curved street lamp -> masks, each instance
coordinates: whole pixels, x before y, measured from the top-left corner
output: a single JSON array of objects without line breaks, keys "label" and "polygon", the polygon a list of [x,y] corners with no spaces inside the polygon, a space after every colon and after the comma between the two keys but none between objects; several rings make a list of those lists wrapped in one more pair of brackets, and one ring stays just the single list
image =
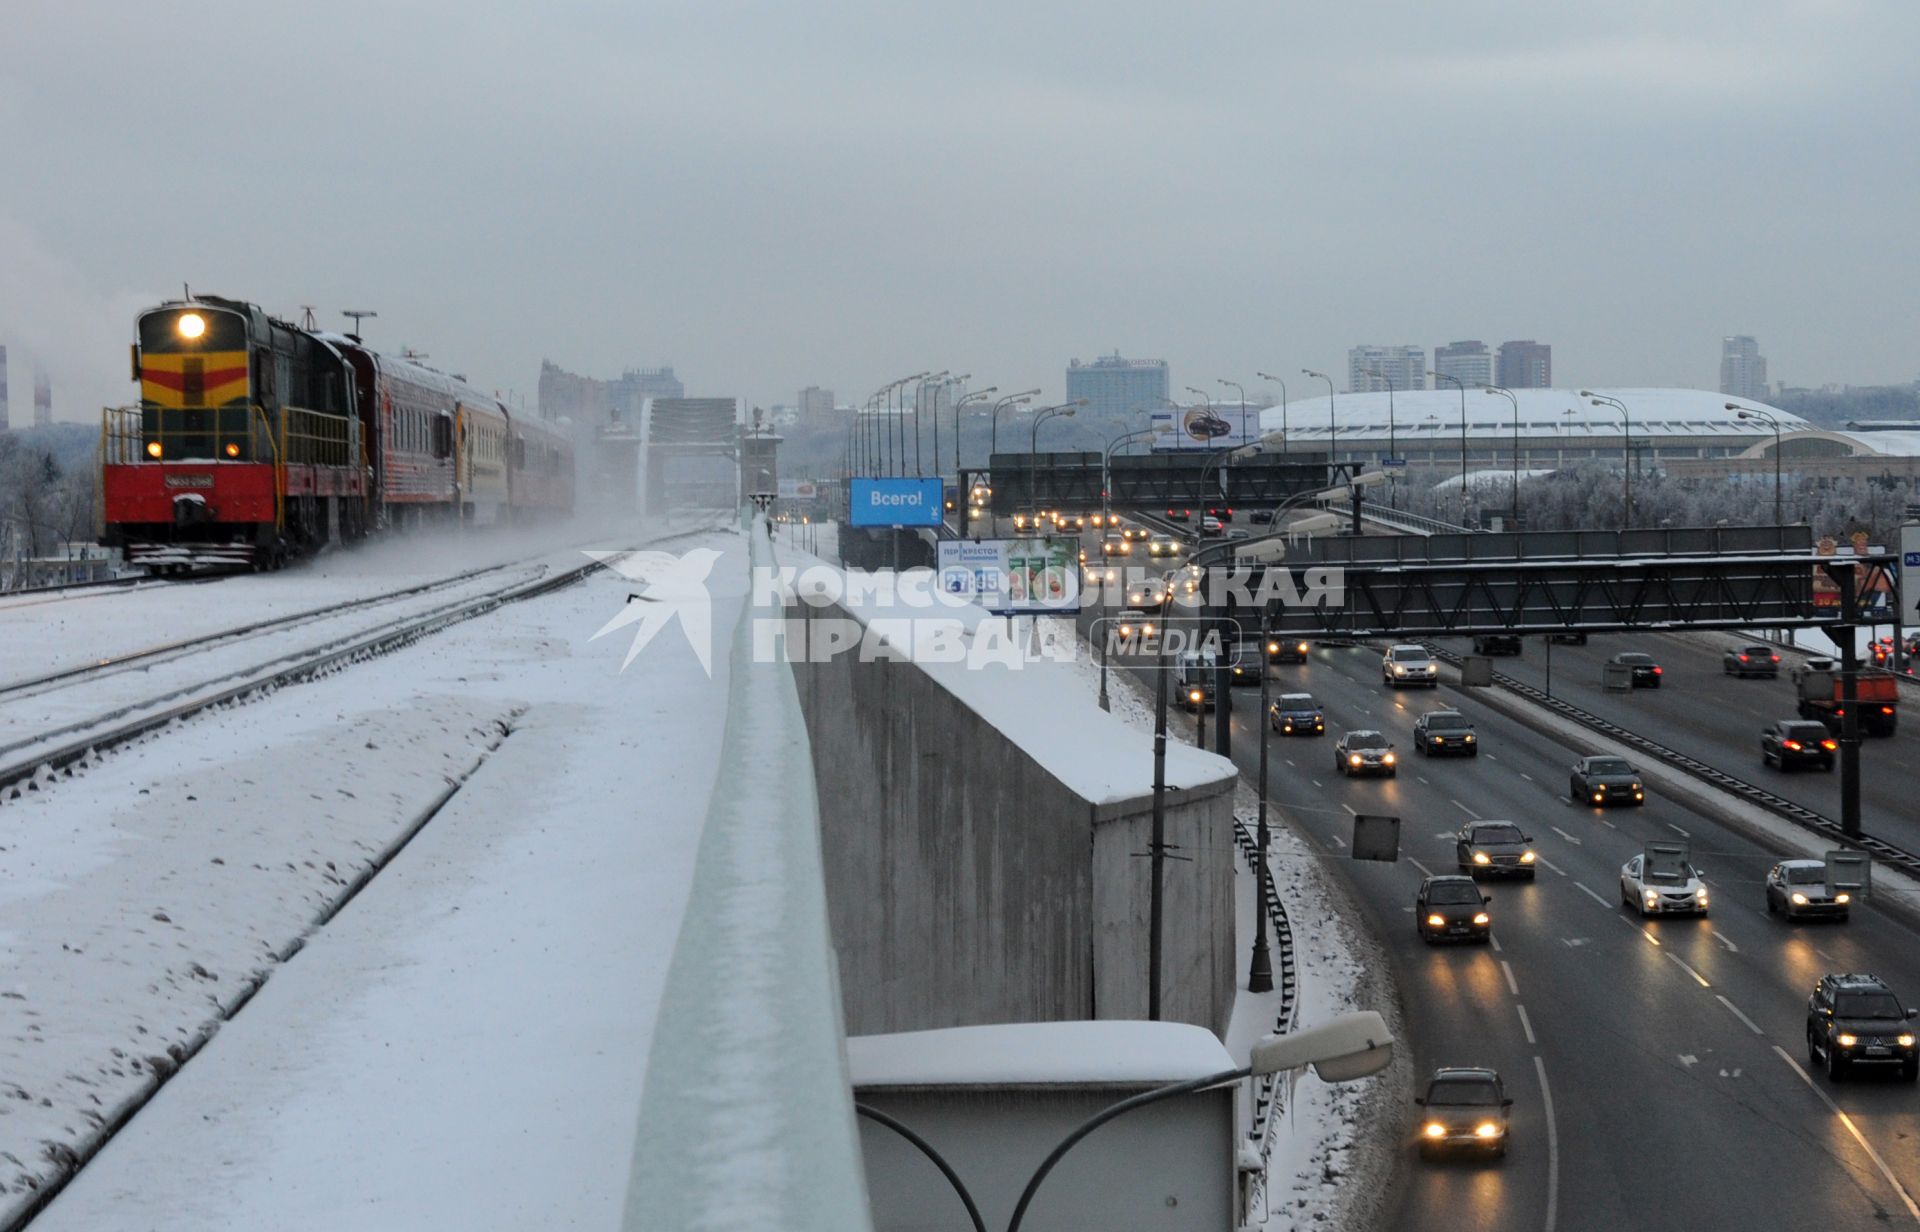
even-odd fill
[{"label": "curved street lamp", "polygon": [[1765,423],[1771,427],[1777,439],[1774,454],[1775,468],[1775,526],[1782,525],[1782,473],[1781,466],[1782,430],[1778,419],[1770,413],[1756,409],[1742,407],[1729,401],[1723,409],[1735,411],[1739,420],[1755,419]]},{"label": "curved street lamp", "polygon": [[1486,393],[1505,396],[1513,406],[1512,478],[1511,515],[1517,521],[1519,517],[1518,493],[1520,448],[1520,427],[1519,410],[1516,396],[1511,390],[1496,386],[1484,386]]},{"label": "curved street lamp", "polygon": [[1007,406],[1026,403],[1043,392],[1037,388],[1004,397],[997,401],[993,409],[990,427],[990,440],[989,457],[986,464],[990,468],[992,454],[997,451],[997,416]]},{"label": "curved street lamp", "polygon": [[1580,396],[1588,398],[1593,405],[1611,405],[1621,412],[1623,419],[1623,520],[1622,529],[1632,529],[1632,515],[1631,482],[1633,466],[1630,413],[1626,405],[1618,399],[1583,389],[1579,391]]},{"label": "curved street lamp", "polygon": [[[997,386],[990,386],[981,390],[968,393],[956,402],[954,408],[954,439],[956,484],[958,484],[962,466],[961,449],[961,410],[971,402],[988,398],[997,392]],[[936,471],[938,471],[938,459],[936,455]]]},{"label": "curved street lamp", "polygon": [[1037,494],[1037,440],[1038,428],[1045,420],[1055,417],[1073,417],[1077,408],[1086,404],[1086,398],[1038,409],[1033,415],[1029,455],[1029,482],[1028,499],[1034,510],[1040,509]]},{"label": "curved street lamp", "polygon": [[1461,399],[1461,471],[1462,485],[1461,508],[1461,520],[1464,525],[1468,523],[1468,502],[1469,498],[1467,484],[1468,468],[1468,431],[1467,406],[1464,394],[1465,384],[1460,378],[1428,369],[1428,375],[1439,380],[1447,380],[1453,382],[1459,390]]},{"label": "curved street lamp", "polygon": [[1288,396],[1285,382],[1280,378],[1264,372],[1256,372],[1256,376],[1264,380],[1269,380],[1279,384],[1282,392],[1282,430],[1281,439],[1283,455],[1290,452],[1290,445],[1287,422],[1288,414]]},{"label": "curved street lamp", "polygon": [[[943,380],[948,375],[948,370],[926,374],[918,380],[915,392],[913,418],[914,453],[915,476],[925,476],[921,455],[921,409],[926,388]],[[937,414],[935,420],[935,430],[937,435]]]},{"label": "curved street lamp", "polygon": [[1337,422],[1335,418],[1335,393],[1333,380],[1327,374],[1312,370],[1302,369],[1303,374],[1311,378],[1325,380],[1329,388],[1329,437],[1328,462],[1330,466],[1335,461],[1335,443],[1337,435]]}]

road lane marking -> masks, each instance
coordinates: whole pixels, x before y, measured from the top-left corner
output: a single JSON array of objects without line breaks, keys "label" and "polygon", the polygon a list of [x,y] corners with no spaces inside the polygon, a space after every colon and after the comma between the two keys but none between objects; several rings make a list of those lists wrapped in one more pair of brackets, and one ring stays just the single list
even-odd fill
[{"label": "road lane marking", "polygon": [[1320,780],[1314,779],[1312,782],[1315,787],[1322,787],[1323,785]]},{"label": "road lane marking", "polygon": [[1690,1070],[1694,1065],[1698,1064],[1698,1056],[1691,1054],[1677,1054],[1677,1059],[1684,1069]]},{"label": "road lane marking", "polygon": [[1523,772],[1521,772],[1520,777],[1524,780],[1530,782],[1534,782],[1533,777]]},{"label": "road lane marking", "polygon": [[1518,997],[1517,983],[1512,968],[1507,960],[1501,959],[1500,964],[1511,994]]},{"label": "road lane marking", "polygon": [[1737,1017],[1751,1030],[1758,1035],[1764,1035],[1763,1029],[1737,1007],[1724,995],[1716,994],[1716,998],[1731,1012]]},{"label": "road lane marking", "polygon": [[1557,874],[1564,877],[1568,875],[1565,871],[1543,857],[1536,855],[1536,862],[1546,866]]},{"label": "road lane marking", "polygon": [[1690,832],[1677,825],[1671,823],[1667,823],[1668,827],[1684,837],[1690,837]]},{"label": "road lane marking", "polygon": [[1478,814],[1473,810],[1456,799],[1450,801],[1454,806],[1466,814],[1471,818],[1478,819]]},{"label": "road lane marking", "polygon": [[1343,807],[1352,815],[1357,817],[1357,811],[1349,804],[1343,803]]},{"label": "road lane marking", "polygon": [[1739,953],[1739,947],[1729,938],[1715,931],[1711,933],[1715,940],[1726,946],[1729,952]]},{"label": "road lane marking", "polygon": [[1335,845],[1343,849],[1348,845],[1338,835],[1333,835],[1329,837]]},{"label": "road lane marking", "polygon": [[1531,1045],[1536,1043],[1536,1036],[1531,1024],[1524,1004],[1516,1003],[1516,1008],[1527,1042]]},{"label": "road lane marking", "polygon": [[1559,1181],[1559,1152],[1555,1115],[1543,1059],[1536,1055],[1534,1059],[1539,1080],[1546,1117],[1549,1164],[1547,1192],[1547,1206],[1543,1232],[1555,1232]]},{"label": "road lane marking", "polygon": [[1431,782],[1422,774],[1416,773],[1416,778],[1423,784]]},{"label": "road lane marking", "polygon": [[1488,935],[1492,950],[1497,953],[1504,951],[1497,937],[1490,935]]},{"label": "road lane marking", "polygon": [[1430,877],[1434,876],[1431,870],[1416,859],[1409,856],[1409,862],[1421,871],[1423,875]]},{"label": "road lane marking", "polygon": [[1709,981],[1696,970],[1679,957],[1675,952],[1668,951],[1667,956],[1674,961],[1704,988],[1711,988]]},{"label": "road lane marking", "polygon": [[1652,944],[1657,947],[1661,947],[1662,944],[1656,936],[1650,932],[1644,924],[1634,924],[1629,920],[1629,926],[1634,928]]},{"label": "road lane marking", "polygon": [[1609,828],[1617,830],[1618,826],[1609,819],[1603,816],[1598,819]]},{"label": "road lane marking", "polygon": [[1577,846],[1583,844],[1581,839],[1556,826],[1550,826],[1554,831],[1570,843]]},{"label": "road lane marking", "polygon": [[1492,761],[1497,759],[1496,755],[1489,753],[1484,754],[1488,760]]},{"label": "road lane marking", "polygon": [[1897,1192],[1916,1223],[1920,1223],[1920,1208],[1883,1159],[1856,1126],[1854,1122],[1812,1078],[1789,1053],[1776,1044],[1773,1049],[1799,1076],[1821,1101],[1827,1105],[1873,1161],[1889,1184]]},{"label": "road lane marking", "polygon": [[1610,910],[1613,906],[1606,899],[1583,884],[1576,882],[1574,885],[1605,908]]}]

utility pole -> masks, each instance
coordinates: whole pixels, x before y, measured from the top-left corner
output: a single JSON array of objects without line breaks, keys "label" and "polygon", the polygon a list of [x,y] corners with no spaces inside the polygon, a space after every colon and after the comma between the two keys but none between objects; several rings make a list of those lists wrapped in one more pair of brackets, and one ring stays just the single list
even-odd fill
[{"label": "utility pole", "polygon": [[1148,1020],[1161,1020],[1161,989],[1163,910],[1163,874],[1165,854],[1166,786],[1166,756],[1168,713],[1168,666],[1166,661],[1164,620],[1167,605],[1163,602],[1158,609],[1160,640],[1156,653],[1156,690],[1154,744],[1154,776],[1149,849],[1150,865],[1148,987]]},{"label": "utility pole", "polygon": [[1842,715],[1840,741],[1841,803],[1841,830],[1846,839],[1857,841],[1861,834],[1859,763],[1861,740],[1859,725],[1857,680],[1859,663],[1856,635],[1858,616],[1856,586],[1857,565],[1850,561],[1824,566],[1840,591],[1842,622],[1829,628],[1830,637],[1840,649],[1842,674],[1840,699]]},{"label": "utility pole", "polygon": [[1262,618],[1263,634],[1256,649],[1260,673],[1260,704],[1256,722],[1260,743],[1258,778],[1256,882],[1256,936],[1250,960],[1248,990],[1253,993],[1269,992],[1273,987],[1266,919],[1269,910],[1268,863],[1270,836],[1268,819],[1270,678],[1267,642],[1272,635],[1263,629],[1267,622]]}]

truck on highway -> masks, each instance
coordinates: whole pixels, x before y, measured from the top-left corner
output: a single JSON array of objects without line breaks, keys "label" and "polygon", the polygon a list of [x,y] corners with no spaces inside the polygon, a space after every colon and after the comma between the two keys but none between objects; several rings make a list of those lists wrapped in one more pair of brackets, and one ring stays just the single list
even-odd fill
[{"label": "truck on highway", "polygon": [[[1811,658],[1790,672],[1798,694],[1798,713],[1802,719],[1820,719],[1831,731],[1838,732],[1843,722],[1842,679],[1837,663],[1829,658]],[[1865,735],[1886,736],[1894,734],[1897,720],[1898,680],[1887,671],[1861,670],[1856,677],[1856,703],[1859,708],[1859,730]]]}]

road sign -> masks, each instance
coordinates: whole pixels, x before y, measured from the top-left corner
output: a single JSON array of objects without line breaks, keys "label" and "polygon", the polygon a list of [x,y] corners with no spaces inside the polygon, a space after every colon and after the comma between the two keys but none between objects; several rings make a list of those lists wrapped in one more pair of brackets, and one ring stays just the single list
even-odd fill
[{"label": "road sign", "polygon": [[1081,607],[1077,536],[1055,538],[967,540],[943,540],[938,546],[938,584],[944,593],[969,600],[998,614],[1072,614]]},{"label": "road sign", "polygon": [[943,523],[942,482],[939,478],[868,478],[856,477],[851,480],[849,522],[854,527],[937,527]]},{"label": "road sign", "polygon": [[1383,470],[1404,471],[1408,465],[1408,461],[1403,458],[1382,458],[1379,464]]},{"label": "road sign", "polygon": [[1897,574],[1900,591],[1898,622],[1903,625],[1920,625],[1920,525],[1906,525],[1899,529],[1900,566]]}]

